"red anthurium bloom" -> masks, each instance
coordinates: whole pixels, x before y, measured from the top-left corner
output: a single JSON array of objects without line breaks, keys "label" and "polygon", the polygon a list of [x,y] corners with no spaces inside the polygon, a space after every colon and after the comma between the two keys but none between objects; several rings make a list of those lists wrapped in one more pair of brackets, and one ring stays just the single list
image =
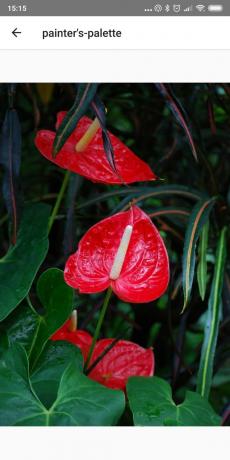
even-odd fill
[{"label": "red anthurium bloom", "polygon": [[[129,341],[119,340],[98,363],[89,374],[90,378],[110,388],[125,390],[125,388],[128,378],[132,376],[152,376],[154,372],[154,355],[152,349],[145,349],[136,344]],[[91,359],[91,364],[95,361],[113,341],[115,339],[102,339],[97,342]]]},{"label": "red anthurium bloom", "polygon": [[88,355],[92,340],[92,339],[91,335],[87,332],[83,330],[78,330],[72,331],[70,330],[71,320],[69,320],[50,338],[55,341],[58,340],[62,340],[67,341],[77,346],[81,349],[84,360],[86,360]]},{"label": "red anthurium bloom", "polygon": [[169,265],[167,252],[160,234],[148,216],[139,207],[135,206],[128,211],[118,213],[101,221],[89,229],[80,241],[77,252],[70,256],[65,267],[64,276],[67,284],[83,293],[97,293],[111,287],[118,297],[125,302],[138,303],[149,302],[161,296],[166,290],[169,279]]},{"label": "red anthurium bloom", "polygon": [[[155,361],[152,349],[145,349],[138,345],[132,342],[123,340],[119,340],[105,355],[92,370],[89,374],[90,378],[106,386],[111,388],[124,390],[127,382],[127,379],[132,376],[152,376],[154,372]],[[70,331],[71,323],[69,319],[51,338],[53,340],[65,340],[75,345],[81,349],[83,355],[84,361],[86,361],[92,341],[91,335],[85,331],[81,330]],[[96,343],[90,363],[91,366],[112,343],[115,340],[110,338],[100,340]]]},{"label": "red anthurium bloom", "polygon": [[[111,142],[113,146],[116,166],[118,174],[113,171],[106,157],[103,145],[101,128],[87,117],[83,117],[78,124],[76,128],[56,157],[52,157],[53,144],[56,132],[45,130],[38,131],[35,141],[36,146],[42,155],[59,166],[63,168],[79,174],[94,182],[98,182],[112,184],[130,183],[144,181],[155,180],[156,176],[147,164],[139,158],[124,144],[115,136],[110,133]],[[59,126],[67,112],[59,112],[57,118],[57,127]],[[82,142],[85,132],[89,133],[85,136],[85,140]],[[88,131],[93,124],[94,126],[90,133]]]}]

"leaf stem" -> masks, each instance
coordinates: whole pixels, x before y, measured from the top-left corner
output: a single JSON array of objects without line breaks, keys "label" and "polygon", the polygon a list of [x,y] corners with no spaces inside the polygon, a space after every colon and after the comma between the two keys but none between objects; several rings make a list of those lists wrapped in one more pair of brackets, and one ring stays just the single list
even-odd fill
[{"label": "leaf stem", "polygon": [[34,314],[38,315],[38,314],[33,305],[30,299],[29,294],[26,296],[26,300],[29,307],[30,307]]},{"label": "leaf stem", "polygon": [[48,234],[49,234],[51,230],[55,219],[58,213],[63,197],[67,187],[70,176],[70,171],[67,170],[65,173],[63,181],[59,192],[51,215],[49,221],[48,230]]},{"label": "leaf stem", "polygon": [[98,339],[102,324],[107,310],[112,293],[112,289],[113,288],[109,287],[106,294],[103,305],[101,310],[96,328],[92,342],[87,359],[84,367],[84,371],[87,371],[87,368],[90,362],[95,346],[97,339]]}]

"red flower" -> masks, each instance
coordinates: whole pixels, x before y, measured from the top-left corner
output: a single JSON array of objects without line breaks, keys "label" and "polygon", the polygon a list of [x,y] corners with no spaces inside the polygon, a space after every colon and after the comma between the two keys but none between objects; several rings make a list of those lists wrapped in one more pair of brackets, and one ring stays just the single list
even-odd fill
[{"label": "red flower", "polygon": [[67,284],[83,293],[95,293],[103,291],[110,286],[120,299],[126,302],[137,303],[149,302],[161,296],[166,290],[169,279],[169,265],[167,252],[160,234],[148,216],[139,208],[135,206],[128,211],[118,213],[113,216],[105,219],[95,225],[88,230],[79,243],[77,252],[69,257],[65,267],[64,276]]},{"label": "red flower", "polygon": [[[97,128],[96,133],[86,148],[81,151],[76,151],[76,146],[88,129],[92,124],[92,120],[87,117],[83,117],[78,124],[77,127],[67,141],[55,158],[52,157],[53,144],[56,132],[45,130],[38,131],[35,140],[35,144],[41,154],[54,163],[63,168],[79,174],[95,182],[114,184],[121,184],[123,179],[123,183],[131,183],[139,181],[147,181],[156,179],[155,175],[147,164],[139,158],[124,144],[114,135],[110,134],[111,143],[113,147],[118,176],[112,169],[106,157],[103,145],[101,129]],[[59,126],[67,112],[60,112],[57,116],[57,127]]]},{"label": "red flower", "polygon": [[[105,355],[93,369],[89,374],[90,378],[106,386],[111,388],[124,390],[129,377],[134,376],[152,376],[154,372],[154,355],[152,349],[145,349],[134,343],[129,341],[119,340]],[[84,361],[86,361],[92,341],[90,334],[82,330],[70,331],[70,321],[68,321],[50,338],[53,340],[64,340],[74,344],[81,349],[83,355]],[[97,342],[91,358],[90,365],[94,363],[111,343],[112,343],[114,339],[102,339]]]},{"label": "red flower", "polygon": [[[132,376],[152,376],[154,372],[154,355],[152,349],[145,349],[136,344],[129,341],[119,340],[114,346],[99,362],[89,374],[90,378],[110,388],[125,390],[125,388],[128,378]],[[91,359],[92,364],[115,339],[102,339],[97,342]]]},{"label": "red flower", "polygon": [[70,328],[71,321],[69,320],[50,338],[55,341],[58,340],[64,340],[69,342],[77,346],[81,349],[83,356],[84,360],[86,360],[88,355],[92,340],[92,339],[91,335],[87,332],[82,330],[71,331]]}]

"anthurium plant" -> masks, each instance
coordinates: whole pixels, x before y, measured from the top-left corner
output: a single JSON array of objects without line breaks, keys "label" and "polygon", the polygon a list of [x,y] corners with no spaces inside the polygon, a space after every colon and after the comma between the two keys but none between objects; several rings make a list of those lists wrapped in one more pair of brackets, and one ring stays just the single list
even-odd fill
[{"label": "anthurium plant", "polygon": [[230,85],[80,84],[9,84],[0,86],[0,177],[2,184],[0,213],[0,426],[218,426],[228,424],[229,414],[229,299],[230,289],[228,247],[229,201],[229,148],[228,135],[230,111]]}]

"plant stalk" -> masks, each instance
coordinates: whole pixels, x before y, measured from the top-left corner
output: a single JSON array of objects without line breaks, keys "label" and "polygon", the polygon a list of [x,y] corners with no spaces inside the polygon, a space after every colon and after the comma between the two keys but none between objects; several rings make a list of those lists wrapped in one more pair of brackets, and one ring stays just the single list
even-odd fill
[{"label": "plant stalk", "polygon": [[62,200],[68,184],[71,172],[67,170],[65,173],[63,181],[59,192],[51,215],[49,221],[48,230],[48,234],[49,234],[52,228],[54,222],[59,210]]},{"label": "plant stalk", "polygon": [[87,359],[84,367],[84,371],[87,371],[87,368],[90,362],[95,346],[97,340],[99,336],[100,332],[103,322],[109,303],[112,293],[112,289],[113,288],[109,287],[106,294],[102,308],[100,312],[99,318],[98,321],[94,335]]}]

